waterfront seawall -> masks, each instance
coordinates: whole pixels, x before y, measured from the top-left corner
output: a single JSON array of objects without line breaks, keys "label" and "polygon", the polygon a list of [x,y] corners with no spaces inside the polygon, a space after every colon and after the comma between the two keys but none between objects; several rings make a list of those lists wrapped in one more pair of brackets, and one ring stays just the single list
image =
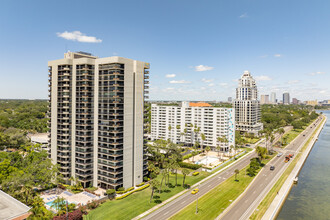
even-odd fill
[{"label": "waterfront seawall", "polygon": [[293,185],[293,181],[295,177],[297,177],[310,153],[321,132],[327,120],[327,116],[323,116],[322,120],[323,120],[319,127],[314,134],[311,135],[311,140],[308,144],[307,148],[302,152],[302,156],[301,157],[292,171],[282,186],[278,193],[278,196],[276,196],[271,204],[262,218],[262,220],[269,220],[276,219],[276,218],[280,211],[282,206],[290,192]]}]

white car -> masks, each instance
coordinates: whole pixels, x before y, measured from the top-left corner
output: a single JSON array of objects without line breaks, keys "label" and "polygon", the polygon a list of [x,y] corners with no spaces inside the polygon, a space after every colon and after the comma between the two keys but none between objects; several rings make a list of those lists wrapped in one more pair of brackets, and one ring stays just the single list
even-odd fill
[{"label": "white car", "polygon": [[276,156],[279,157],[283,155],[283,153],[280,153]]}]

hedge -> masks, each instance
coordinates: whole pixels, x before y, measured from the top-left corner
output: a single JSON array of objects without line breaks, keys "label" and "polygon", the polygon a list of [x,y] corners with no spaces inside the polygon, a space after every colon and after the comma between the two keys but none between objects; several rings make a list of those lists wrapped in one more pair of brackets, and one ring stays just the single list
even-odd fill
[{"label": "hedge", "polygon": [[132,188],[128,188],[127,190],[121,191],[116,191],[117,194],[123,194],[128,192],[134,189],[134,187],[130,187]]},{"label": "hedge", "polygon": [[191,158],[193,155],[190,153],[188,154],[184,156],[183,155],[183,160],[185,160]]},{"label": "hedge", "polygon": [[179,162],[179,166],[182,168],[186,168],[195,170],[200,168],[202,166],[198,164],[184,163],[186,162]]},{"label": "hedge", "polygon": [[116,196],[116,200],[120,200],[126,197],[135,192],[143,190],[149,187],[150,185],[151,184],[147,184],[139,188],[129,192],[127,194],[117,197]]},{"label": "hedge", "polygon": [[141,183],[136,185],[136,187],[139,187],[144,185],[146,183],[143,182]]},{"label": "hedge", "polygon": [[195,176],[199,175],[199,172],[195,172],[191,175]]}]

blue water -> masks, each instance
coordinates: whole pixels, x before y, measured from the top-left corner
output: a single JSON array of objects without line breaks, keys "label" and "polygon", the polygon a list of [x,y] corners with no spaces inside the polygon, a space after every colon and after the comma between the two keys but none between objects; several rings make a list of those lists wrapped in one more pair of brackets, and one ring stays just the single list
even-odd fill
[{"label": "blue water", "polygon": [[[48,202],[45,204],[51,207],[53,204],[53,202],[56,200],[54,200],[52,201]],[[66,203],[66,200],[63,201]],[[69,201],[68,204],[70,204]],[[53,207],[53,208],[57,209],[54,207]]]},{"label": "blue water", "polygon": [[278,216],[277,220],[295,220],[306,219],[325,220],[330,219],[330,174],[329,170],[330,166],[330,111],[323,111],[328,118],[326,123],[322,130],[318,140],[315,144],[301,171],[299,175],[299,183],[293,187]]}]

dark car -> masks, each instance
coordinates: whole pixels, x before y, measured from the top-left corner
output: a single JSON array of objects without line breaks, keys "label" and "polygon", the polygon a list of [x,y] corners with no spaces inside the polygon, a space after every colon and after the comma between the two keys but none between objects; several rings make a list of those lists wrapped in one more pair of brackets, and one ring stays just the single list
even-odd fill
[{"label": "dark car", "polygon": [[274,170],[275,168],[275,166],[270,166],[270,170]]}]

